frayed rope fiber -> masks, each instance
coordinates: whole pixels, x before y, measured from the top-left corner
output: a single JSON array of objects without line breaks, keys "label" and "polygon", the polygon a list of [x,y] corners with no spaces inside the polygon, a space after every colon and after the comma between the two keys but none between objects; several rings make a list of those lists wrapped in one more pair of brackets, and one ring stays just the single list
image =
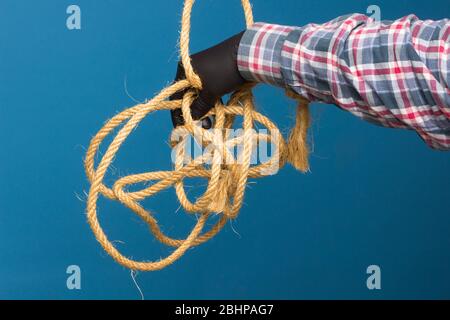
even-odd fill
[{"label": "frayed rope fiber", "polygon": [[[269,119],[255,110],[252,91],[253,84],[245,85],[233,94],[225,105],[219,101],[208,115],[215,115],[214,130],[206,130],[195,124],[190,113],[190,106],[202,84],[200,78],[194,71],[190,62],[189,49],[190,26],[191,12],[194,0],[186,0],[183,8],[180,39],[180,53],[187,80],[181,80],[167,87],[148,102],[134,106],[121,112],[108,121],[92,139],[85,158],[85,170],[91,184],[87,204],[87,216],[89,224],[96,238],[107,253],[120,264],[132,270],[149,271],[159,270],[171,264],[182,256],[189,248],[205,242],[213,237],[221,230],[228,220],[236,217],[242,205],[248,178],[259,178],[264,176],[274,168],[281,168],[287,161],[301,171],[308,171],[307,131],[309,124],[308,101],[290,92],[286,94],[298,100],[296,123],[287,143],[274,123]],[[140,122],[150,113],[161,110],[172,110],[178,108],[182,109],[185,125],[174,129],[172,136],[180,130],[184,130],[203,144],[213,144],[214,148],[185,164],[185,138],[171,143],[175,156],[174,170],[149,172],[122,177],[115,182],[112,188],[107,187],[103,182],[105,175],[121,145]],[[107,237],[99,222],[97,215],[97,201],[100,195],[120,202],[133,211],[147,223],[154,236],[162,243],[175,248],[173,252],[166,257],[156,261],[136,261],[122,255]],[[187,213],[198,214],[197,222],[186,239],[174,239],[163,233],[153,215],[141,206],[140,201],[172,186],[174,186],[179,202]],[[188,199],[182,180],[187,177],[200,177],[208,180],[206,191],[193,202]],[[267,141],[276,142],[276,147],[268,161],[251,166],[252,151],[259,141]],[[122,126],[110,144],[96,167],[94,161],[102,141],[120,125]],[[226,132],[232,127],[236,116],[243,117],[242,136],[230,138]],[[249,0],[242,0],[247,27],[253,24],[252,8]],[[136,191],[128,192],[126,187],[143,182],[153,182],[152,186]],[[207,231],[203,231],[206,221],[215,213],[220,215],[219,221]],[[242,151],[238,162],[229,150],[229,146],[239,146]],[[176,92],[188,89],[182,99],[171,101],[167,99]],[[257,133],[254,129],[255,122],[264,126],[270,134]],[[224,137],[217,137],[217,132],[222,132]]]}]

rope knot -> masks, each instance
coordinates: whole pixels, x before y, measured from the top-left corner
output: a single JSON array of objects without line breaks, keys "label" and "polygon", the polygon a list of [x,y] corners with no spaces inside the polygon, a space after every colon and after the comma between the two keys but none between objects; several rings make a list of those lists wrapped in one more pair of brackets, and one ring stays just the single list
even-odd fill
[{"label": "rope knot", "polygon": [[215,197],[209,205],[208,208],[210,212],[218,214],[223,213],[225,214],[230,197],[234,192],[236,188],[229,170],[223,170],[219,179],[218,186],[218,191]]}]

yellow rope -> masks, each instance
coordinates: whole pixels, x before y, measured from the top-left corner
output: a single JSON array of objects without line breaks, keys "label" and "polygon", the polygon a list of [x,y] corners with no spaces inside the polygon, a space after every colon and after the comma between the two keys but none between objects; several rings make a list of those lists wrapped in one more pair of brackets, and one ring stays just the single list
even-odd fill
[{"label": "yellow rope", "polygon": [[[287,145],[278,128],[266,117],[255,111],[251,84],[245,86],[233,93],[227,104],[217,103],[208,115],[215,115],[214,130],[205,130],[195,124],[190,114],[190,106],[194,99],[196,93],[202,86],[200,78],[195,73],[190,62],[189,47],[190,19],[194,0],[185,0],[182,18],[180,41],[180,55],[186,74],[186,80],[179,81],[164,89],[151,100],[122,111],[107,122],[92,139],[85,158],[85,170],[91,184],[87,204],[87,216],[89,224],[95,236],[106,252],[122,265],[133,270],[150,271],[162,269],[177,260],[191,247],[201,244],[216,235],[228,220],[236,217],[242,205],[248,178],[262,177],[276,168],[281,168],[287,160],[298,169],[306,171],[308,166],[306,136],[309,123],[307,102],[292,93],[287,94],[300,100],[296,124]],[[185,139],[171,140],[175,153],[175,166],[173,171],[155,171],[126,176],[117,180],[111,189],[102,182],[120,147],[137,125],[150,113],[161,110],[171,110],[181,108],[186,124],[173,130],[172,138],[183,131],[188,133],[201,143],[211,144],[215,147],[185,165]],[[110,241],[99,223],[97,215],[97,201],[100,195],[119,201],[134,212],[149,225],[150,230],[159,241],[176,249],[165,258],[153,262],[137,261],[128,258],[121,254]],[[178,198],[185,211],[199,216],[197,222],[186,239],[173,239],[162,232],[155,217],[147,210],[143,208],[139,202],[173,185]],[[183,181],[185,177],[200,177],[208,180],[206,191],[192,203],[185,193]],[[251,166],[252,151],[259,141],[274,142],[277,147],[272,152],[272,156],[269,160],[258,165]],[[96,167],[94,161],[103,139],[122,125]],[[243,117],[243,136],[232,138],[225,132],[232,127],[236,115]],[[247,27],[253,24],[252,8],[249,0],[242,0]],[[220,213],[221,217],[217,223],[207,231],[203,231],[205,223],[212,213]],[[135,183],[154,182],[151,186],[138,191],[128,192],[126,188]],[[240,145],[242,152],[238,162],[229,151],[229,147]],[[173,101],[167,99],[175,93],[184,89],[189,89],[182,99]],[[257,133],[254,129],[255,121],[268,129],[270,134]],[[219,137],[218,132],[223,133],[223,137]]]}]

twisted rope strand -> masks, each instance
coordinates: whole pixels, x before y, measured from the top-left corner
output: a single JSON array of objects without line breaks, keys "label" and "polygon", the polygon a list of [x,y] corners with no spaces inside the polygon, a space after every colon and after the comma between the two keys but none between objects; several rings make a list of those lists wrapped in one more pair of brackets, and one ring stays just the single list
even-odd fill
[{"label": "twisted rope strand", "polygon": [[[202,88],[201,80],[192,68],[189,52],[191,14],[194,0],[185,0],[182,16],[180,39],[180,54],[186,75],[186,80],[178,81],[167,87],[149,101],[124,110],[109,120],[105,124],[91,140],[85,159],[85,172],[91,184],[87,204],[87,219],[96,238],[107,253],[120,264],[132,270],[149,271],[159,270],[168,266],[178,259],[191,247],[204,243],[216,235],[224,226],[228,220],[236,217],[242,205],[248,178],[259,178],[275,172],[288,161],[301,170],[306,171],[308,167],[306,136],[309,123],[309,115],[306,101],[292,93],[287,94],[299,101],[296,125],[291,134],[288,146],[276,125],[266,117],[255,110],[252,91],[253,84],[246,85],[234,93],[226,105],[217,103],[207,116],[214,115],[216,119],[213,132],[201,128],[191,117],[190,110],[196,91]],[[103,181],[106,174],[122,144],[141,121],[151,113],[161,110],[173,110],[181,107],[186,124],[173,130],[172,137],[181,132],[185,132],[185,137],[176,141],[171,138],[171,146],[175,149],[174,170],[149,172],[126,176],[117,180],[110,189]],[[152,234],[162,243],[175,248],[168,256],[157,261],[135,261],[124,256],[113,245],[102,228],[97,217],[97,201],[100,195],[118,201],[131,210],[147,223]],[[164,234],[152,213],[141,206],[139,202],[173,186],[181,205],[187,213],[198,215],[198,220],[189,234],[185,239],[176,239]],[[185,192],[183,180],[188,177],[196,177],[208,179],[208,184],[205,192],[193,202],[189,200]],[[257,165],[251,165],[251,158],[254,148],[262,141],[274,143],[276,147],[270,159]],[[201,145],[212,146],[208,151],[186,164],[186,142],[189,134]],[[243,118],[243,135],[231,138],[227,130],[233,127],[234,119],[239,116]],[[95,159],[103,140],[117,129],[117,133],[96,166]],[[249,0],[241,0],[247,26],[253,25],[252,9]],[[211,217],[213,213],[221,214],[220,218],[208,231],[203,231],[207,220]],[[150,186],[134,192],[126,191],[130,186],[144,182],[155,182]],[[173,93],[188,89],[181,100],[168,101]],[[240,145],[242,150],[237,161],[228,148]],[[257,133],[254,129],[255,122],[263,125],[271,134]]]}]

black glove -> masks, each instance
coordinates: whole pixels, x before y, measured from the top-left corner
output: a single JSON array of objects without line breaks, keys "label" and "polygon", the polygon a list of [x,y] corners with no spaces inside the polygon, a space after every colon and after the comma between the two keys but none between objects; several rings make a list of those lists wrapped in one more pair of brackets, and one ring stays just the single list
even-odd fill
[{"label": "black glove", "polygon": [[[201,79],[203,87],[194,101],[191,106],[191,113],[194,120],[201,119],[215,104],[223,95],[235,91],[247,81],[240,75],[237,64],[237,56],[239,44],[244,32],[244,31],[208,49],[192,55],[191,58],[192,67]],[[171,110],[172,124],[175,127],[184,123],[181,109]],[[179,61],[175,81],[185,79],[185,72],[182,63]],[[170,97],[171,100],[182,99],[185,92],[181,91]],[[207,118],[202,123],[203,127],[207,129],[211,127],[211,120]]]}]

